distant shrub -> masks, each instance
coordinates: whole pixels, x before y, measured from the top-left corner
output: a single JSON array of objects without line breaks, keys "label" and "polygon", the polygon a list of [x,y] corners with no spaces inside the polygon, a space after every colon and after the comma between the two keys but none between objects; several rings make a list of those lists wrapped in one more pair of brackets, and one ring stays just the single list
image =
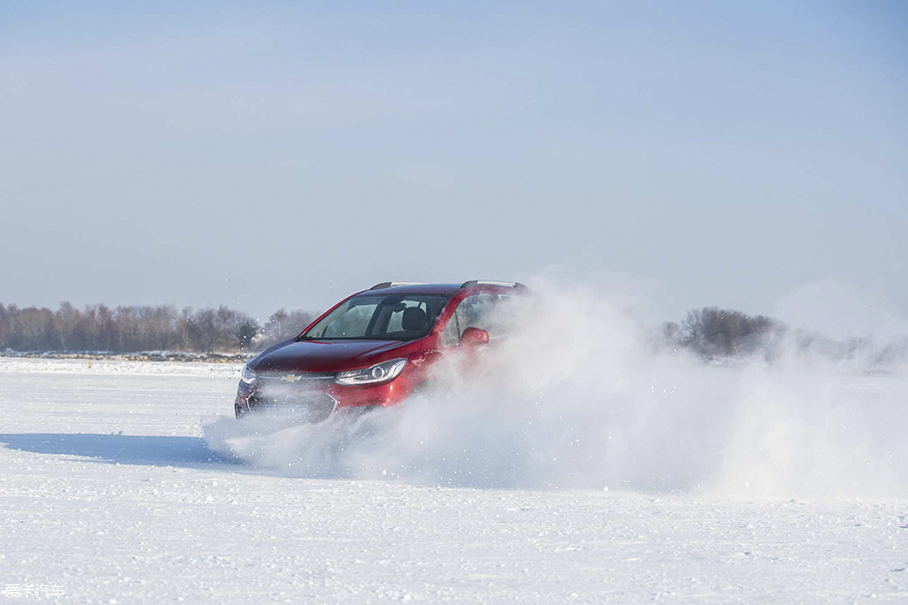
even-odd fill
[{"label": "distant shrub", "polygon": [[705,358],[726,357],[733,357],[753,354],[758,351],[764,351],[766,346],[785,331],[784,325],[776,320],[761,315],[753,316],[736,311],[712,307],[690,310],[685,319],[679,323],[671,322],[663,325],[662,332],[665,339],[676,346],[684,347]]}]

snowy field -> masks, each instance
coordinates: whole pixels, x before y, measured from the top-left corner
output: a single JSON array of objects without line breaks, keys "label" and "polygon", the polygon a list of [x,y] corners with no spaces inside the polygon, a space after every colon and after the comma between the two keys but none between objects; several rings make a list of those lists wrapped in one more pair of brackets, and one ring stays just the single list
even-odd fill
[{"label": "snowy field", "polygon": [[[440,486],[395,475],[346,478],[329,470],[322,479],[288,475],[268,465],[242,463],[209,447],[203,426],[228,426],[212,417],[231,415],[238,366],[96,361],[90,371],[85,360],[0,360],[0,585],[63,585],[65,603],[147,603],[380,602],[400,600],[480,602],[566,602],[853,603],[871,599],[908,604],[908,499],[902,496],[871,500],[854,495],[809,499],[777,495],[758,498],[686,489],[547,489]],[[872,406],[877,399],[896,400],[905,392],[903,381],[892,387],[885,379],[851,378],[847,388]],[[906,460],[891,460],[892,468],[904,467]]]}]

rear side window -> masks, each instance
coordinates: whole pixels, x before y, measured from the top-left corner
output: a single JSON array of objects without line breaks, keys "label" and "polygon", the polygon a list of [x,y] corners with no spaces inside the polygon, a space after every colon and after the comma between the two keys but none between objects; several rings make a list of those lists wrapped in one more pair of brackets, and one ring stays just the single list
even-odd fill
[{"label": "rear side window", "polygon": [[488,331],[491,339],[500,338],[508,332],[501,308],[502,304],[513,298],[509,296],[485,293],[466,297],[458,306],[442,334],[442,344],[449,346],[458,344],[463,333],[468,327],[475,327]]}]

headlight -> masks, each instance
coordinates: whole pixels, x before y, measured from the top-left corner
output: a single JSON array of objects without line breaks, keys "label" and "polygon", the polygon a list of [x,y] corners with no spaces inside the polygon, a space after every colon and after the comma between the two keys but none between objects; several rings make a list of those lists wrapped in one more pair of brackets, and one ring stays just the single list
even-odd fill
[{"label": "headlight", "polygon": [[252,370],[247,367],[249,366],[244,366],[241,375],[241,381],[247,384],[250,384],[254,382],[256,378],[256,374]]},{"label": "headlight", "polygon": [[337,376],[336,383],[342,385],[354,385],[377,384],[391,381],[400,375],[408,360],[402,358],[380,363],[368,368],[359,369],[340,372]]}]

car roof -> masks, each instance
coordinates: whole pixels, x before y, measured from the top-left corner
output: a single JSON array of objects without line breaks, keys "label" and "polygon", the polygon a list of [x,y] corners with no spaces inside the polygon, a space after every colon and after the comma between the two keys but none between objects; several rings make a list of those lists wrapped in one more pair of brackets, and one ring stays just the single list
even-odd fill
[{"label": "car roof", "polygon": [[461,289],[461,284],[449,283],[438,283],[434,284],[413,284],[390,286],[382,288],[376,287],[362,292],[362,294],[370,293],[383,294],[393,293],[396,294],[425,294],[452,295]]},{"label": "car roof", "polygon": [[495,290],[508,290],[517,293],[524,293],[528,291],[524,285],[511,282],[502,282],[476,280],[460,283],[435,283],[431,284],[419,283],[383,282],[360,294],[372,293],[370,292],[385,294],[419,294],[452,295],[462,290],[472,289]]}]

